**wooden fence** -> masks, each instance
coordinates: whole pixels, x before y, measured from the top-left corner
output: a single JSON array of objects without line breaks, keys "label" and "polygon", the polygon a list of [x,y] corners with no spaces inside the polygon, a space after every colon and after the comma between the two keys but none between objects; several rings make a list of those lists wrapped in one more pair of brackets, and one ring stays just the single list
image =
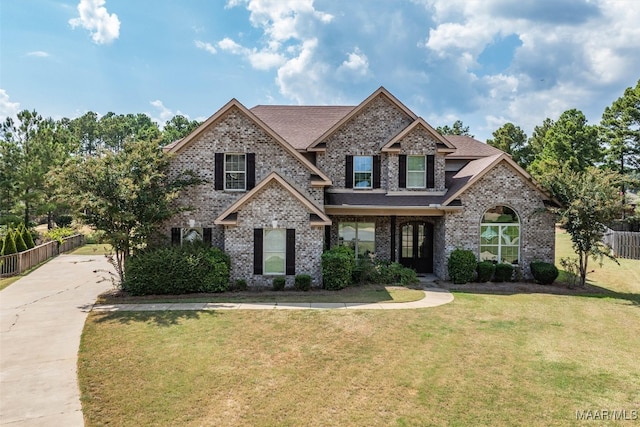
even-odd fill
[{"label": "wooden fence", "polygon": [[61,244],[56,241],[48,242],[37,246],[29,250],[10,255],[0,256],[0,277],[8,277],[20,274],[56,255],[69,251],[84,244],[84,235],[77,234],[72,236],[64,238]]},{"label": "wooden fence", "polygon": [[603,242],[606,244],[612,249],[613,255],[622,258],[640,260],[640,232],[614,231],[608,228],[604,235]]}]

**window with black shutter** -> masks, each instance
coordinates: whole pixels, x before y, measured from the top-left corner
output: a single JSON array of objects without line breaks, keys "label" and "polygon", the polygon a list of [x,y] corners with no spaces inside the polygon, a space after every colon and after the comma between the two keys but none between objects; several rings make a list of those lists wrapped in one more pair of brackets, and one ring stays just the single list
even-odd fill
[{"label": "window with black shutter", "polygon": [[407,155],[399,155],[399,165],[398,186],[400,188],[406,188],[406,184],[407,164]]},{"label": "window with black shutter", "polygon": [[435,156],[433,155],[428,155],[426,156],[427,160],[427,188],[434,188],[435,186]]}]

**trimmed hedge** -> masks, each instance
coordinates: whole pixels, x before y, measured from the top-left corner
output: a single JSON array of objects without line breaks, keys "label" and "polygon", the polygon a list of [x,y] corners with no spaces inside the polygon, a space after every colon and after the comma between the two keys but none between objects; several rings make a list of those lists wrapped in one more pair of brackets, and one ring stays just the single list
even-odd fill
[{"label": "trimmed hedge", "polygon": [[286,281],[285,277],[281,276],[278,276],[273,278],[272,285],[274,291],[282,291],[285,289]]},{"label": "trimmed hedge", "polygon": [[512,264],[500,263],[495,266],[496,267],[493,282],[500,282],[511,281],[513,274],[514,268]]},{"label": "trimmed hedge", "polygon": [[223,292],[229,289],[229,282],[230,260],[228,255],[216,248],[207,247],[201,244],[189,244],[178,247],[161,248],[140,253],[128,259],[125,268],[125,280],[121,288],[133,295],[172,294],[182,294],[204,292]]},{"label": "trimmed hedge", "polygon": [[488,282],[492,279],[495,272],[496,267],[494,263],[490,261],[481,261],[483,262],[478,262],[477,267],[477,276],[476,281],[483,283]]},{"label": "trimmed hedge", "polygon": [[311,288],[311,282],[312,280],[310,275],[306,274],[300,274],[295,276],[294,284],[294,288],[297,290],[304,291],[309,291]]},{"label": "trimmed hedge", "polygon": [[449,255],[447,267],[450,279],[454,284],[463,284],[472,281],[474,278],[477,262],[475,256],[471,250],[456,249]]},{"label": "trimmed hedge", "polygon": [[331,290],[337,290],[342,289],[352,284],[352,278],[355,266],[355,256],[353,250],[345,246],[336,246],[322,253],[321,261],[323,280],[323,288]]},{"label": "trimmed hedge", "polygon": [[535,261],[530,263],[531,272],[536,282],[543,285],[549,285],[553,283],[557,278],[559,274],[559,270],[554,264],[545,262]]}]

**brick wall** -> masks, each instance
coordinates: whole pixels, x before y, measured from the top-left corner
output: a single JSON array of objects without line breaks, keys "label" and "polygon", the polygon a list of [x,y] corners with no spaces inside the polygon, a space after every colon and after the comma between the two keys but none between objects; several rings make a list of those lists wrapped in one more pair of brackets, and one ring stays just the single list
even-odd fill
[{"label": "brick wall", "polygon": [[[309,220],[309,210],[277,182],[272,181],[243,206],[238,213],[238,225],[234,227],[227,227],[225,235],[225,247],[232,260],[231,277],[232,282],[238,279],[245,279],[249,286],[272,286],[273,275],[253,275],[254,228],[272,228],[274,219],[277,223],[277,228],[294,228],[296,232],[296,274],[309,274],[312,278],[312,284],[318,287],[321,283],[321,255],[323,250],[324,234],[324,227],[311,227]],[[293,286],[294,276],[286,276],[287,286]]]},{"label": "brick wall", "polygon": [[[354,117],[335,133],[326,140],[326,152],[318,153],[316,162],[318,167],[326,173],[332,181],[334,188],[345,188],[345,165],[346,155],[378,155],[382,146],[411,123],[412,119],[392,103],[385,96],[381,95],[376,98],[359,114]],[[389,168],[387,156],[383,155],[381,159],[381,188],[388,188],[389,182]],[[394,179],[397,181],[397,171]]]},{"label": "brick wall", "polygon": [[485,211],[497,205],[505,205],[514,210],[519,216],[521,237],[520,242],[520,267],[525,278],[531,278],[529,263],[534,260],[554,262],[555,246],[555,232],[553,216],[545,211],[539,193],[527,184],[522,176],[505,163],[501,163],[470,187],[461,197],[464,208],[459,212],[446,214],[444,222],[444,250],[435,254],[440,254],[439,267],[436,274],[441,277],[447,277],[446,261],[450,253],[458,247],[471,250],[478,258],[480,241],[480,224]]}]

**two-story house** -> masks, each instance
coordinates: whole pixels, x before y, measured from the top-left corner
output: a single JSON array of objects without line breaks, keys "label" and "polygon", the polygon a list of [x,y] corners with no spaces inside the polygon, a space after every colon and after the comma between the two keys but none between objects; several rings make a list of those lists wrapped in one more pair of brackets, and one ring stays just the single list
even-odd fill
[{"label": "two-story house", "polygon": [[554,219],[545,209],[545,204],[554,202],[507,154],[468,136],[442,136],[423,119],[417,116],[384,88],[380,88],[357,106],[281,106],[259,105],[249,110],[234,98],[188,136],[164,148],[173,155],[173,170],[194,169],[208,182],[183,192],[178,203],[194,208],[177,216],[167,225],[166,232],[175,244],[192,239],[202,239],[226,251],[232,259],[231,279],[245,279],[249,285],[270,285],[274,276],[284,274],[291,285],[295,274],[310,274],[316,286],[321,283],[321,255],[324,249],[337,245],[350,245],[358,258],[374,255],[379,259],[397,261],[422,273],[432,273],[441,278],[447,278],[447,257],[456,248],[471,249],[479,259],[511,263],[519,267],[524,277],[530,277],[529,263],[534,260],[554,262]]}]

